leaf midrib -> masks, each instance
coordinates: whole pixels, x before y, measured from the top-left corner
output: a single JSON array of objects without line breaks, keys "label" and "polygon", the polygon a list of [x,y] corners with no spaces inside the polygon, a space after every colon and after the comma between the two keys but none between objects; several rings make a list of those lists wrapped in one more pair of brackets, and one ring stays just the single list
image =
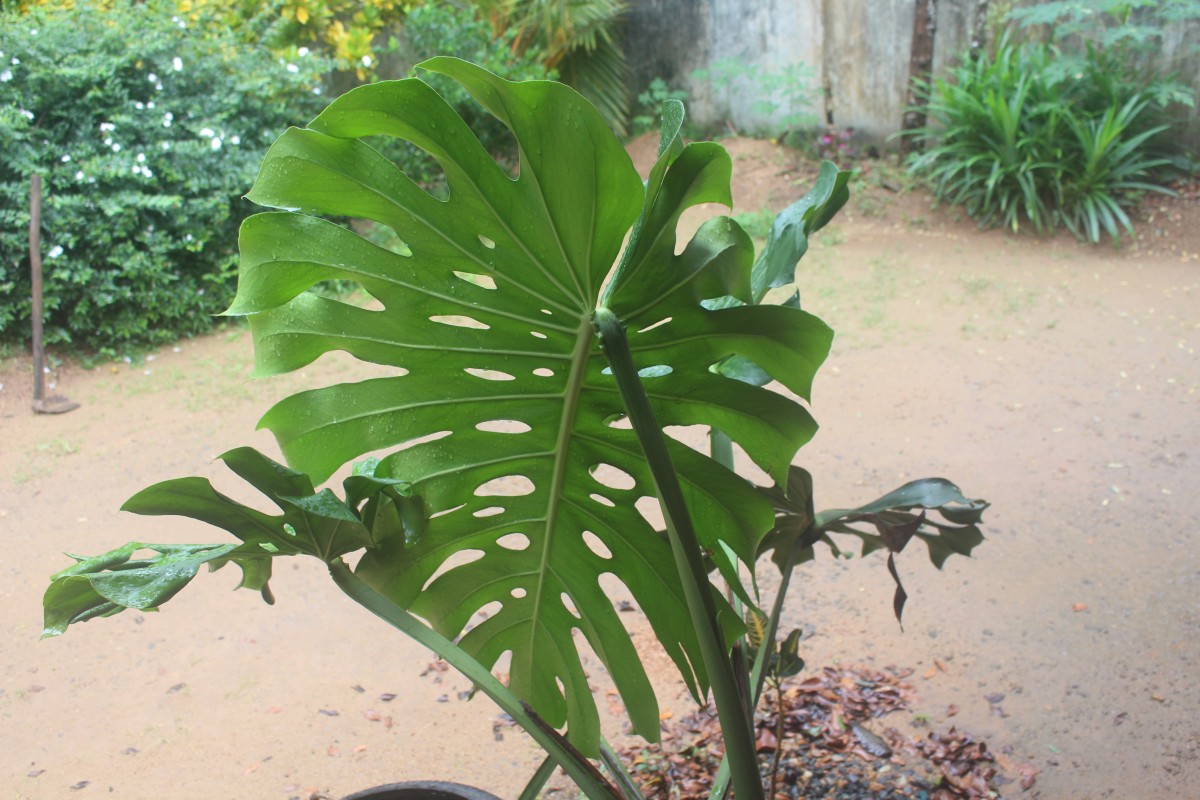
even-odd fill
[{"label": "leaf midrib", "polygon": [[[554,450],[557,455],[548,491],[547,510],[541,557],[537,573],[537,584],[532,612],[535,623],[541,619],[541,607],[545,594],[546,574],[551,571],[550,556],[555,530],[558,509],[566,480],[566,471],[568,463],[566,456],[570,440],[575,434],[575,422],[584,386],[591,347],[595,335],[590,315],[581,315],[571,359],[571,371],[563,391],[563,410]],[[536,624],[530,630],[529,652],[536,652]]]}]

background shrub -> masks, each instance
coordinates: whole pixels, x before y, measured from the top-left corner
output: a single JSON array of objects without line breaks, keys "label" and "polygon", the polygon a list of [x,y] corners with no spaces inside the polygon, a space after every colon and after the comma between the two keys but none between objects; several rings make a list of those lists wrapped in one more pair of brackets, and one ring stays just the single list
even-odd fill
[{"label": "background shrub", "polygon": [[1133,229],[1125,209],[1144,191],[1166,191],[1151,179],[1152,171],[1169,163],[1153,155],[1148,141],[1167,127],[1153,124],[1161,107],[1154,94],[1122,79],[1120,64],[1093,53],[1088,71],[1064,77],[1054,67],[1062,54],[1047,42],[1027,42],[1015,45],[1004,39],[993,56],[985,54],[950,71],[948,78],[916,85],[929,124],[908,134],[914,136],[919,150],[910,156],[909,170],[927,178],[939,200],[961,205],[983,226],[1004,225],[1015,231],[1026,221],[1040,231],[1060,224],[1094,243],[1105,232],[1115,239]]},{"label": "background shrub", "polygon": [[325,103],[318,80],[330,65],[312,55],[289,63],[201,18],[193,23],[174,15],[173,4],[116,0],[107,11],[80,4],[72,12],[36,7],[26,14],[0,13],[0,340],[23,340],[29,332],[28,192],[31,173],[43,174],[42,249],[45,267],[46,340],[109,354],[205,330],[232,297],[238,227],[252,207],[242,199],[269,144],[288,125],[306,123]]}]

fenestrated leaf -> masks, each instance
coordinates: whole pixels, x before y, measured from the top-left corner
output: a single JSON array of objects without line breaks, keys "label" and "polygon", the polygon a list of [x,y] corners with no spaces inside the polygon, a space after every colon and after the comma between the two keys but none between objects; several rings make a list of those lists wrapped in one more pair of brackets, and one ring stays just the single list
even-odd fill
[{"label": "fenestrated leaf", "polygon": [[[572,634],[578,630],[610,671],[638,733],[657,738],[657,703],[632,643],[600,582],[608,574],[626,584],[693,691],[703,693],[708,682],[669,547],[637,510],[634,502],[655,492],[638,440],[621,422],[624,410],[592,327],[597,307],[611,308],[626,327],[634,357],[660,424],[718,426],[766,470],[783,480],[792,457],[816,427],[801,405],[715,373],[712,366],[734,354],[748,357],[804,398],[830,343],[829,328],[798,309],[705,308],[704,301],[727,296],[749,299],[753,246],[743,231],[726,218],[708,222],[677,255],[674,227],[686,207],[729,200],[730,157],[716,144],[682,145],[671,132],[646,186],[593,108],[569,88],[549,83],[511,84],[462,61],[436,58],[423,66],[455,79],[512,131],[520,149],[520,172],[514,180],[493,162],[459,117],[425,84],[414,80],[375,84],[346,93],[305,130],[290,130],[272,147],[249,198],[286,212],[260,214],[244,223],[238,295],[229,313],[250,315],[260,374],[293,370],[334,349],[389,368],[376,378],[302,392],[275,405],[260,422],[276,435],[290,464],[321,481],[351,458],[384,450],[374,475],[409,482],[428,519],[419,534],[387,538],[365,554],[356,572],[392,601],[423,617],[489,666],[508,653],[512,689],[588,754],[596,753],[599,721]],[[672,441],[671,456],[702,544],[723,574],[737,582],[735,557],[750,563],[772,521],[771,506],[743,480],[700,453]],[[446,174],[449,197],[434,199],[359,139],[380,134],[404,139],[432,154]],[[404,256],[375,246],[347,229],[309,214],[366,218],[392,228],[405,245]],[[361,308],[305,292],[324,280],[356,280],[383,308]],[[614,276],[607,278],[634,223],[637,231]]]},{"label": "fenestrated leaf", "polygon": [[[927,478],[909,482],[871,502],[853,509],[834,509],[812,514],[812,478],[804,468],[792,467],[785,491],[776,486],[759,490],[773,502],[776,512],[775,526],[762,543],[760,553],[772,551],[772,559],[781,571],[791,562],[793,568],[814,558],[814,544],[824,542],[835,556],[842,555],[830,534],[849,534],[861,540],[861,556],[885,548],[888,552],[887,567],[895,582],[894,611],[898,621],[901,617],[907,595],[901,583],[894,558],[914,536],[925,543],[932,563],[940,569],[951,554],[970,555],[973,548],[984,540],[978,526],[988,505],[984,500],[968,500],[958,487],[945,479]],[[929,518],[925,511],[937,511],[946,522],[938,522]],[[864,524],[873,528],[874,532],[862,528]]]}]

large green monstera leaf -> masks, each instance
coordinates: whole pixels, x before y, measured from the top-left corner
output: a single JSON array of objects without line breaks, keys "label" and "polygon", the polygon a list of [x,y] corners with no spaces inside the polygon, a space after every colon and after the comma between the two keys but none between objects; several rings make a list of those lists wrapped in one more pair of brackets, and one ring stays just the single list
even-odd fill
[{"label": "large green monstera leaf", "polygon": [[[593,316],[602,305],[620,318],[658,420],[664,426],[707,425],[725,432],[779,482],[816,425],[801,406],[770,391],[719,374],[714,365],[735,355],[760,367],[797,395],[807,398],[815,370],[827,354],[831,333],[823,323],[798,309],[710,302],[731,296],[749,302],[753,246],[746,234],[726,217],[707,222],[684,248],[677,248],[675,227],[684,209],[705,202],[729,203],[730,158],[717,144],[682,145],[672,136],[646,185],[593,108],[566,86],[547,82],[509,83],[465,62],[442,58],[422,66],[455,79],[512,131],[519,148],[519,174],[514,178],[498,166],[452,109],[423,82],[413,79],[362,87],[338,99],[305,130],[291,129],[271,148],[249,198],[283,212],[257,215],[244,223],[239,291],[229,313],[250,315],[260,374],[297,369],[335,349],[389,368],[381,377],[299,393],[274,406],[260,422],[275,434],[290,465],[321,481],[347,462],[369,452],[384,452],[375,476],[407,482],[429,518],[419,536],[387,538],[364,554],[356,574],[490,666],[508,654],[512,689],[553,725],[563,725],[584,752],[596,752],[598,719],[574,636],[579,633],[612,674],[638,732],[655,738],[658,707],[634,645],[606,592],[612,580],[624,582],[693,691],[704,692],[707,680],[668,545],[634,505],[654,488],[595,332]],[[773,508],[747,483],[700,453],[674,441],[672,456],[702,543],[724,575],[737,584],[736,558],[750,564],[773,519]],[[446,172],[448,199],[431,196],[361,139],[377,135],[404,139],[432,155]],[[392,228],[404,243],[400,253],[385,249],[320,216],[364,218]],[[306,291],[329,279],[355,281],[383,308],[342,303]],[[625,238],[638,226],[614,274]]]},{"label": "large green monstera leaf", "polygon": [[[354,575],[387,601],[420,616],[489,669],[506,661],[513,692],[590,756],[599,748],[599,721],[579,650],[584,641],[609,670],[638,733],[657,738],[657,704],[633,642],[609,597],[623,583],[695,694],[707,692],[708,677],[670,544],[639,509],[657,490],[612,372],[629,377],[628,351],[660,427],[704,425],[729,437],[782,486],[797,449],[813,435],[816,425],[801,405],[761,386],[769,376],[804,399],[832,338],[828,327],[795,306],[757,306],[768,279],[752,272],[754,251],[748,236],[727,217],[709,221],[682,247],[675,238],[681,212],[700,203],[729,203],[730,158],[714,143],[682,145],[675,113],[650,179],[644,183],[593,107],[566,86],[547,82],[510,83],[463,61],[441,58],[422,65],[457,81],[512,131],[520,152],[516,178],[497,165],[458,116],[427,84],[415,79],[364,86],[339,98],[307,128],[289,130],[271,148],[249,198],[276,211],[253,216],[242,226],[239,289],[229,314],[250,316],[259,374],[293,371],[334,350],[380,366],[377,378],[301,392],[275,405],[261,420],[280,442],[288,467],[239,450],[225,460],[284,511],[276,518],[247,510],[193,478],[159,484],[130,501],[138,513],[181,513],[225,527],[245,542],[240,548],[164,551],[140,560],[136,544],[58,575],[59,606],[47,630],[120,610],[125,594],[114,590],[182,562],[167,584],[134,594],[132,607],[154,608],[190,579],[200,564],[239,563],[250,587],[265,590],[273,555],[308,553],[344,571],[341,557],[362,549]],[[709,562],[742,594],[738,564],[752,564],[775,517],[771,500],[706,454],[667,439],[683,499]],[[419,187],[363,140],[381,135],[402,139],[432,155],[444,170],[450,194],[441,200]],[[346,485],[346,499],[311,488],[365,453],[380,459]],[[374,301],[363,305],[331,299],[308,290],[330,280],[356,282]],[[394,230],[403,245],[385,250],[339,222],[368,219]],[[611,349],[614,320],[619,323],[621,360],[611,367],[596,330],[599,322]],[[823,207],[810,200],[794,226],[799,246]],[[728,631],[740,624],[713,587],[709,587]],[[825,195],[844,194],[844,177],[827,176]]]}]

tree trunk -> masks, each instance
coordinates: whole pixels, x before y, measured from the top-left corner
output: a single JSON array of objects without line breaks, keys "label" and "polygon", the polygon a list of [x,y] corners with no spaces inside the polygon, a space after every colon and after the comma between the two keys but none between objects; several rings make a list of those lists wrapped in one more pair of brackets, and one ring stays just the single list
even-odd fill
[{"label": "tree trunk", "polygon": [[[929,82],[932,71],[935,38],[937,23],[937,0],[916,0],[914,8],[913,33],[910,59],[908,88],[906,96],[906,109],[902,122],[902,131],[906,132],[923,127],[926,123],[927,116],[917,108],[920,99],[916,91],[916,82]],[[901,136],[901,153],[906,154],[914,148],[914,142],[912,136]]]}]

